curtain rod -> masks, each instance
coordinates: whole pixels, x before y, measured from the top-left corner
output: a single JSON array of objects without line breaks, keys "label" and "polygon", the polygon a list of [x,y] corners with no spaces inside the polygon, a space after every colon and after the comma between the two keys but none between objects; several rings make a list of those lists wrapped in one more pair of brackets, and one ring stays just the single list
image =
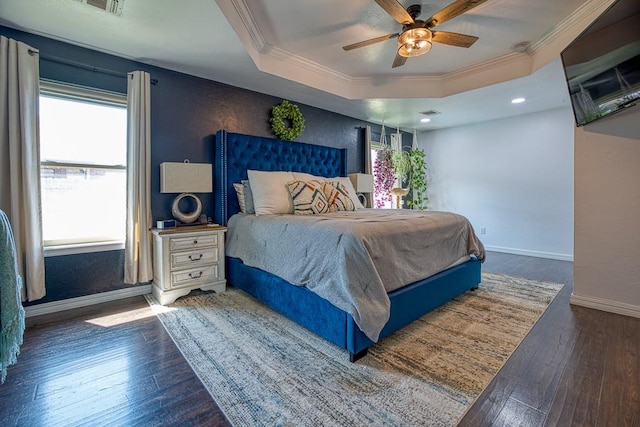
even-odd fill
[{"label": "curtain rod", "polygon": [[[38,54],[41,60],[49,61],[82,69],[107,75],[124,78],[127,78],[127,73],[120,72],[112,70],[102,68],[66,59],[50,55],[42,54],[37,50],[29,49],[29,54],[33,55]],[[152,85],[156,85],[159,81],[156,79],[151,79],[150,82]]]}]

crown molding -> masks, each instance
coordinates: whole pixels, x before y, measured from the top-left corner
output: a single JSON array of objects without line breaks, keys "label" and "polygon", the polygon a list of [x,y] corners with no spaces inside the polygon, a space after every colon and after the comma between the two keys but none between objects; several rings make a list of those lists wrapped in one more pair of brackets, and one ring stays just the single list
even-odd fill
[{"label": "crown molding", "polygon": [[257,51],[262,53],[267,50],[268,45],[258,25],[246,3],[244,0],[229,0],[248,35]]},{"label": "crown molding", "polygon": [[590,0],[583,4],[571,14],[529,47],[527,51],[533,58],[532,73],[558,57],[567,46],[574,40],[606,10],[617,0]]},{"label": "crown molding", "polygon": [[501,57],[495,58],[476,65],[451,72],[443,75],[443,84],[445,87],[444,93],[448,96],[522,77],[530,75],[532,71],[532,59],[530,55],[526,53],[513,52]]},{"label": "crown molding", "polygon": [[294,54],[281,48],[275,46],[270,48],[267,55],[281,61],[283,61],[305,71],[316,74],[325,76],[331,79],[347,83],[353,81],[353,78],[345,74],[323,65]]},{"label": "crown molding", "polygon": [[581,33],[605,10],[617,0],[591,0],[586,2],[579,7],[574,12],[545,34],[538,40],[530,45],[527,52],[533,55],[538,51],[546,46],[559,39],[571,38],[570,42]]}]

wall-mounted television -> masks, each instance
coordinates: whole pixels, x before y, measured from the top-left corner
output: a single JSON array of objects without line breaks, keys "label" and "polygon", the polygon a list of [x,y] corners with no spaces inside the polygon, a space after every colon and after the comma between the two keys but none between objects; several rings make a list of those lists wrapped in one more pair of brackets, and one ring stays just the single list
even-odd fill
[{"label": "wall-mounted television", "polygon": [[640,0],[618,0],[611,6],[561,53],[562,61],[576,123],[581,126],[631,107],[640,104]]}]

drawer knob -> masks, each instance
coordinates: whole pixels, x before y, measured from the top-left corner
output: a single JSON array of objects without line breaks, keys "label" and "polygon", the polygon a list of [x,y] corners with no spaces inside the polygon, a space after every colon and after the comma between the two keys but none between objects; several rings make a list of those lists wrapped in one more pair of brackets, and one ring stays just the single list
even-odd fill
[{"label": "drawer knob", "polygon": [[189,255],[188,258],[192,261],[198,261],[202,259],[203,255],[204,254],[199,254],[199,257],[197,258],[192,257],[192,255]]},{"label": "drawer knob", "polygon": [[196,244],[198,244],[198,240],[194,240],[193,242],[194,246]]},{"label": "drawer knob", "polygon": [[194,273],[189,273],[189,277],[193,279],[197,279],[201,277],[202,277],[203,273],[201,270],[197,275],[192,274]]}]

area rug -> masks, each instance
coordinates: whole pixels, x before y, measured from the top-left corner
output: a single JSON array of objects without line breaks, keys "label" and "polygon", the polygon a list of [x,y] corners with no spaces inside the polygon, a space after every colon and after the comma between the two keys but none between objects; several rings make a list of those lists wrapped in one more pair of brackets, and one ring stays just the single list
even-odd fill
[{"label": "area rug", "polygon": [[234,288],[220,294],[196,291],[166,307],[157,305],[149,295],[147,299],[185,357],[231,423],[239,426],[454,426],[513,352],[558,293],[563,285],[484,273],[478,290],[464,294],[374,345],[366,356],[354,364],[349,362],[347,352],[317,336]]}]

